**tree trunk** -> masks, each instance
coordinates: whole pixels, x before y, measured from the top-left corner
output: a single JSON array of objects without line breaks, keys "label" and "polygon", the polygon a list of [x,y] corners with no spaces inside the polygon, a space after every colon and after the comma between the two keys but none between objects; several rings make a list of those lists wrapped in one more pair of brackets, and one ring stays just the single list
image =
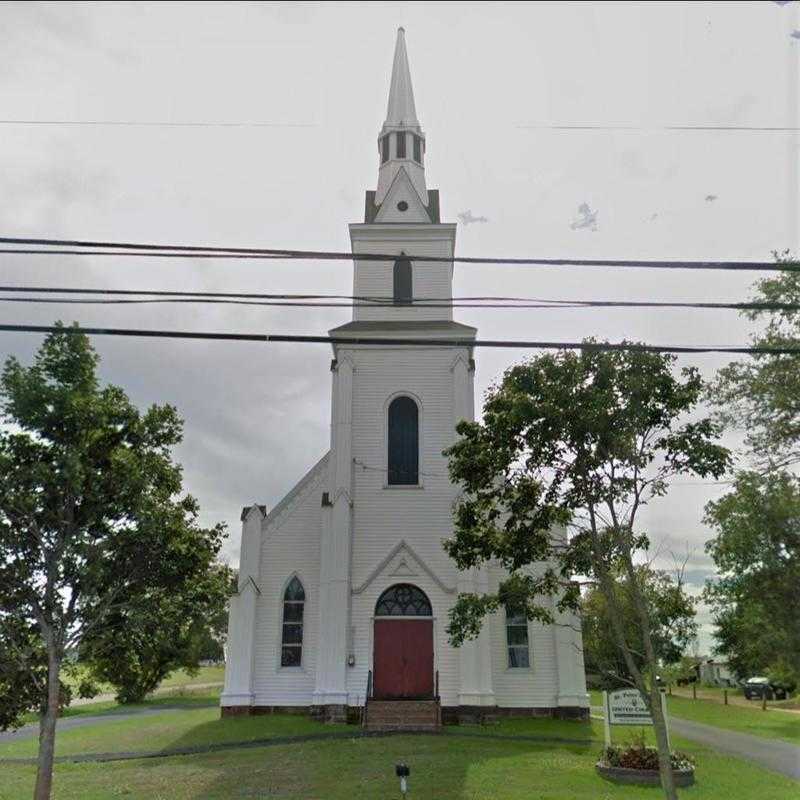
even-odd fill
[{"label": "tree trunk", "polygon": [[40,728],[37,775],[34,793],[34,800],[50,800],[52,784],[56,726],[59,707],[60,693],[60,661],[54,650],[54,646],[48,645],[48,676],[46,705],[40,719]]},{"label": "tree trunk", "polygon": [[658,751],[659,769],[662,787],[666,798],[670,800],[677,800],[678,795],[671,764],[671,756],[667,733],[666,722],[662,710],[660,692],[658,685],[654,683],[650,689],[650,697],[651,713],[654,725],[654,732]]},{"label": "tree trunk", "polygon": [[660,690],[657,682],[658,666],[651,638],[650,615],[646,600],[640,588],[629,552],[625,554],[624,562],[627,574],[627,581],[640,624],[642,641],[649,679],[649,687],[638,687],[643,699],[650,707],[658,753],[660,779],[666,800],[677,800],[678,796],[671,765],[671,757],[666,726],[661,704]]}]

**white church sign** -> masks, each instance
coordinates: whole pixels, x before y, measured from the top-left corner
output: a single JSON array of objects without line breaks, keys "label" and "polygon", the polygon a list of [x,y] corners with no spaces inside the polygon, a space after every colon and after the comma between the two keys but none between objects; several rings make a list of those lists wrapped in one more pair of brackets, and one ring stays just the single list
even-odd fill
[{"label": "white church sign", "polygon": [[607,693],[607,709],[610,724],[623,725],[652,725],[652,719],[649,709],[643,700],[639,691],[632,689],[624,689]]}]

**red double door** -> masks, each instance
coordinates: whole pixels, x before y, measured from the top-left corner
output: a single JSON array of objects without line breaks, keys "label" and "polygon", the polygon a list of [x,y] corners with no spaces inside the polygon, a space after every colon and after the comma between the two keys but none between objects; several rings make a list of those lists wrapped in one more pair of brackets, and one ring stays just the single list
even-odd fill
[{"label": "red double door", "polygon": [[390,699],[423,699],[432,698],[434,693],[433,660],[433,635],[432,620],[428,619],[376,619],[374,623],[373,693],[375,698]]}]

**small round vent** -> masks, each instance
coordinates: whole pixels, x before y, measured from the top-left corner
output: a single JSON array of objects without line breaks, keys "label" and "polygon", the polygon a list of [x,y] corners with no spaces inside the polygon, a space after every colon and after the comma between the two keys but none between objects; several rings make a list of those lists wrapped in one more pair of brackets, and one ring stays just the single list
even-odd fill
[{"label": "small round vent", "polygon": [[409,207],[407,202],[405,201],[401,201],[397,203],[397,209],[402,212],[405,212],[408,208]]}]

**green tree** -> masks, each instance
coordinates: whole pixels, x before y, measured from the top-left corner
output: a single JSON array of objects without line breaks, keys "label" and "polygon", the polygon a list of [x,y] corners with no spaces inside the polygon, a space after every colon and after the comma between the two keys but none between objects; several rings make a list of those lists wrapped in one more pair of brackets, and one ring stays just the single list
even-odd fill
[{"label": "green tree", "polygon": [[213,647],[215,633],[212,626],[225,619],[230,580],[229,569],[221,564],[209,568],[209,540],[197,543],[192,521],[186,519],[181,509],[176,506],[172,513],[167,534],[173,558],[181,565],[173,576],[165,576],[160,585],[141,594],[136,586],[119,594],[118,607],[109,613],[102,627],[97,627],[85,637],[80,648],[80,662],[89,667],[92,679],[110,684],[117,689],[116,699],[121,703],[139,703],[176,669],[185,668],[190,674],[197,671],[200,661],[210,652],[218,656],[222,646]]},{"label": "green tree", "polygon": [[[611,632],[633,682],[653,715],[662,784],[667,799],[676,797],[657,682],[658,659],[652,635],[651,612],[637,576],[635,558],[648,547],[647,534],[637,529],[637,514],[646,501],[666,493],[669,478],[676,474],[721,476],[729,464],[728,452],[716,443],[717,429],[712,420],[682,421],[698,404],[703,383],[695,369],[684,369],[680,380],[671,373],[675,357],[636,350],[601,351],[587,341],[581,351],[542,355],[506,371],[502,383],[488,390],[482,423],[462,421],[457,428],[461,438],[448,451],[450,476],[463,489],[454,511],[454,536],[444,545],[459,569],[468,569],[495,559],[511,574],[492,595],[460,594],[451,612],[448,632],[454,645],[478,634],[484,617],[508,602],[524,609],[529,619],[553,621],[541,595],[556,595],[558,607],[579,607],[579,589],[568,576],[583,573],[596,581],[608,604]],[[622,573],[637,625],[637,651],[642,654],[644,669],[640,668],[628,640],[615,583]],[[574,533],[568,538],[563,527],[569,522]]]},{"label": "green tree", "polygon": [[[685,591],[679,574],[676,578],[666,572],[653,569],[644,563],[635,567],[638,590],[646,601],[651,625],[650,634],[656,659],[661,667],[678,663],[697,631],[695,619],[695,602]],[[581,599],[584,660],[587,672],[599,674],[603,688],[610,689],[633,685],[633,677],[627,667],[624,656],[613,638],[608,635],[611,625],[609,604],[602,590],[593,584]],[[624,575],[620,573],[613,575],[617,607],[622,613],[626,645],[641,673],[647,668],[641,652],[639,630],[634,602]]]},{"label": "green tree", "polygon": [[800,479],[786,472],[775,472],[765,475],[755,472],[739,472],[732,491],[706,507],[706,521],[716,532],[716,537],[708,542],[706,548],[716,565],[720,577],[706,585],[705,597],[713,609],[716,627],[717,651],[726,655],[732,668],[742,677],[774,670],[791,671],[797,679],[800,674],[800,524]]},{"label": "green tree", "polygon": [[[718,406],[718,417],[727,425],[744,429],[747,460],[753,469],[738,474],[732,492],[707,507],[707,521],[717,532],[717,538],[706,545],[722,577],[708,585],[705,596],[715,610],[717,652],[725,655],[740,675],[762,671],[800,676],[800,627],[798,623],[798,479],[789,471],[800,462],[800,310],[800,271],[796,268],[756,282],[753,300],[757,307],[744,314],[761,325],[751,338],[754,346],[776,346],[793,348],[799,352],[778,356],[759,353],[746,362],[735,362],[722,369],[709,390],[709,399]],[[786,252],[775,257],[780,264],[799,266]]]},{"label": "green tree", "polygon": [[87,338],[75,326],[47,336],[30,368],[8,358],[0,380],[0,475],[0,649],[12,659],[3,671],[15,682],[26,672],[35,690],[11,698],[0,692],[3,724],[11,724],[26,708],[40,712],[40,734],[35,799],[45,800],[50,797],[57,711],[64,700],[60,679],[66,653],[80,648],[80,644],[112,625],[126,624],[126,609],[146,607],[147,600],[167,590],[176,593],[192,592],[192,584],[212,569],[223,538],[222,526],[204,530],[196,525],[197,504],[190,496],[181,496],[181,468],[171,460],[170,449],[181,440],[182,422],[173,406],[154,406],[141,414],[118,386],[100,387],[96,373],[98,358]]},{"label": "green tree", "polygon": [[[731,363],[720,371],[709,392],[709,399],[718,406],[720,419],[728,426],[736,426],[746,431],[746,445],[757,466],[763,471],[800,464],[800,352],[784,355],[755,354],[748,361]],[[744,316],[762,325],[751,337],[753,347],[779,347],[800,349],[800,311],[790,307],[800,305],[800,271],[788,271],[756,282],[752,302],[760,307],[744,311]],[[778,263],[789,265],[798,263],[786,253],[775,256]]]}]

